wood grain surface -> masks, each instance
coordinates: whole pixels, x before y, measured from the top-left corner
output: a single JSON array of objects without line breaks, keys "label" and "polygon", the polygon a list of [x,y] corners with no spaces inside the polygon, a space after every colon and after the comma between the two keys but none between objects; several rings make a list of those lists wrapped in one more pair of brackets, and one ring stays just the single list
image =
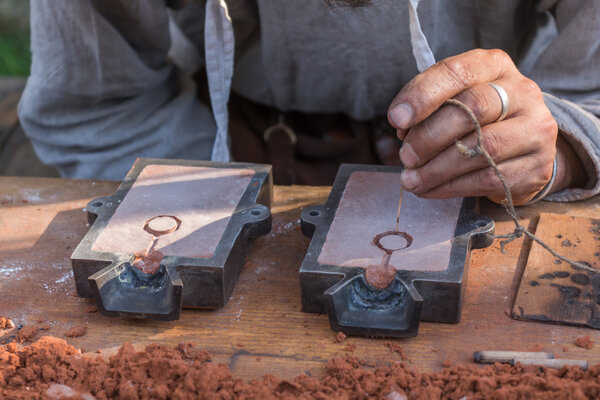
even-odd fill
[{"label": "wood grain surface", "polygon": [[544,213],[540,215],[536,231],[537,236],[565,257],[598,269],[597,273],[579,269],[555,257],[536,243],[532,244],[528,259],[519,288],[513,309],[513,316],[520,319],[580,325],[596,328],[600,328],[600,220],[596,219]]},{"label": "wood grain surface", "polygon": [[[299,231],[299,214],[306,205],[324,203],[329,191],[328,187],[276,187],[272,233],[258,240],[248,259],[228,305],[217,311],[183,310],[180,321],[164,322],[120,318],[114,319],[85,311],[94,301],[75,297],[69,256],[87,230],[84,206],[92,198],[113,193],[119,183],[53,179],[0,177],[0,316],[10,317],[18,324],[38,326],[49,322],[50,329],[41,333],[60,337],[90,353],[113,354],[123,342],[129,342],[140,348],[152,342],[174,345],[185,341],[210,350],[215,361],[229,364],[235,375],[244,378],[257,378],[269,373],[288,379],[305,372],[318,376],[322,374],[329,359],[346,354],[356,344],[353,355],[380,365],[400,360],[400,356],[387,346],[393,340],[349,337],[342,343],[335,343],[335,335],[330,329],[326,315],[301,313],[298,271],[309,242]],[[475,350],[545,351],[555,353],[557,358],[587,359],[591,364],[600,363],[600,332],[590,329],[513,320],[509,316],[513,298],[519,283],[529,246],[520,239],[508,245],[506,255],[500,252],[498,242],[488,249],[473,251],[461,322],[457,324],[422,323],[418,337],[394,341],[402,346],[412,366],[424,370],[440,370],[444,361],[470,362]],[[540,211],[588,217],[600,217],[597,199],[573,204],[543,203],[517,210],[523,224],[533,229]],[[497,220],[496,233],[507,233],[514,227],[500,206],[484,201],[481,212]],[[88,334],[77,338],[65,338],[64,333],[77,324],[88,326]],[[591,351],[575,347],[574,339],[588,334],[596,344]]]}]

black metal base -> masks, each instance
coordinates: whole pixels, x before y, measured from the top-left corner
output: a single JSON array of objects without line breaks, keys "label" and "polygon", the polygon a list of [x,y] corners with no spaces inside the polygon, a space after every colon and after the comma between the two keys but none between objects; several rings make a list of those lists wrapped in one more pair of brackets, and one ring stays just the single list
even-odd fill
[{"label": "black metal base", "polygon": [[[271,232],[272,179],[271,167],[267,165],[236,163],[219,163],[204,161],[148,159],[139,158],[115,194],[93,200],[87,204],[88,219],[91,228],[73,253],[71,259],[78,295],[84,297],[94,297],[100,313],[107,316],[130,316],[163,320],[178,320],[182,307],[213,309],[220,308],[227,303],[244,263],[244,259],[256,238]],[[158,271],[149,276],[132,267],[134,256],[101,252],[93,250],[94,243],[141,172],[147,165],[170,165],[221,168],[250,169],[255,171],[211,258],[197,258],[165,256]]]},{"label": "black metal base", "polygon": [[328,313],[331,326],[334,331],[342,331],[349,334],[371,336],[404,337],[417,336],[419,321],[455,323],[460,320],[461,307],[471,249],[488,247],[491,243],[494,226],[493,220],[475,213],[476,199],[472,198],[463,199],[454,234],[448,267],[442,271],[398,270],[393,281],[386,289],[373,288],[365,279],[364,269],[320,264],[318,260],[341,198],[351,174],[356,171],[390,172],[401,173],[402,167],[395,167],[345,164],[340,167],[329,198],[324,205],[307,207],[301,214],[302,232],[312,239],[306,256],[300,268],[300,278],[303,311],[314,313]]}]

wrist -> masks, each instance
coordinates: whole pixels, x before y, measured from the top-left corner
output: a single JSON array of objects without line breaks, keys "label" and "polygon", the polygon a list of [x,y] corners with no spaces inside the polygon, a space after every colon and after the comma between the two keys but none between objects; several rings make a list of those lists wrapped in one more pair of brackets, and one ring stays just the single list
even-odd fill
[{"label": "wrist", "polygon": [[555,192],[569,188],[582,188],[586,185],[588,178],[580,159],[567,141],[562,136],[560,132],[559,133],[556,144],[556,157],[557,165],[556,178],[549,193]]}]

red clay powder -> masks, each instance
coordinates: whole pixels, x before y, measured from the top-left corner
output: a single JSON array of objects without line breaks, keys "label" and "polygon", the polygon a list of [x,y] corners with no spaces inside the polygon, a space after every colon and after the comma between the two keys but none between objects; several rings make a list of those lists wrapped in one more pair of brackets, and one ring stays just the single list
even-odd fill
[{"label": "red clay powder", "polygon": [[392,342],[387,342],[386,345],[391,353],[398,353],[402,361],[406,361],[408,359],[404,352],[404,349],[398,343]]},{"label": "red clay powder", "polygon": [[83,357],[78,350],[58,338],[46,336],[23,349],[13,343],[0,348],[0,398],[21,399],[145,399],[316,399],[432,399],[511,399],[591,399],[600,397],[600,364],[585,372],[576,367],[566,367],[560,370],[496,364],[492,366],[452,365],[439,372],[422,373],[409,369],[402,363],[368,369],[364,363],[352,356],[329,361],[322,379],[301,375],[292,381],[283,380],[271,375],[264,376],[262,380],[244,381],[233,376],[226,364],[211,364],[207,351],[198,351],[188,344],[171,347],[155,344],[147,346],[144,351],[136,352],[131,344],[124,344],[117,354],[106,360],[101,357]]},{"label": "red clay powder", "polygon": [[11,319],[9,319],[4,317],[0,317],[0,329],[10,329],[14,327],[14,324]]},{"label": "red clay powder", "polygon": [[153,274],[160,268],[161,262],[164,257],[163,253],[153,250],[147,254],[143,253],[139,253],[135,254],[135,257],[133,267],[137,269],[146,274]]},{"label": "red clay powder", "polygon": [[87,332],[87,326],[81,325],[75,325],[64,334],[66,335],[64,336],[73,338],[76,337],[80,337],[86,334]]},{"label": "red clay powder", "polygon": [[575,345],[582,348],[588,349],[588,350],[592,348],[593,347],[593,343],[591,340],[589,334],[588,336],[580,337],[575,340]]},{"label": "red clay powder", "polygon": [[336,335],[335,339],[335,343],[343,343],[347,337],[347,335],[346,334],[342,332],[338,332]]},{"label": "red clay powder", "polygon": [[24,326],[18,331],[17,336],[17,340],[21,343],[28,341],[32,341],[33,337],[37,334],[39,329],[37,327],[29,326]]}]

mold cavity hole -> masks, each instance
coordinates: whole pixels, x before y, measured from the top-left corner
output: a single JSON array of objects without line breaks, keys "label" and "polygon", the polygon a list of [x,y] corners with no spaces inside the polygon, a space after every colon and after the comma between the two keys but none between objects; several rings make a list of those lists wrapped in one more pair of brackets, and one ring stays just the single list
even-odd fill
[{"label": "mold cavity hole", "polygon": [[385,249],[389,251],[396,251],[408,247],[408,243],[407,239],[401,236],[395,235],[389,235],[382,237],[379,241],[380,245]]},{"label": "mold cavity hole", "polygon": [[165,215],[159,215],[152,218],[146,222],[143,229],[147,232],[156,237],[168,234],[178,230],[181,224],[181,220],[175,216]]},{"label": "mold cavity hole", "polygon": [[256,216],[260,215],[262,213],[258,210],[252,210],[250,213],[251,215]]},{"label": "mold cavity hole", "polygon": [[487,224],[487,222],[483,221],[478,221],[476,224],[476,225],[478,228],[482,228],[486,226]]},{"label": "mold cavity hole", "polygon": [[92,202],[92,206],[97,207],[101,207],[103,204],[103,202],[97,201],[93,203]]},{"label": "mold cavity hole", "polygon": [[319,211],[313,210],[308,213],[309,215],[310,216],[315,217],[320,215]]}]

